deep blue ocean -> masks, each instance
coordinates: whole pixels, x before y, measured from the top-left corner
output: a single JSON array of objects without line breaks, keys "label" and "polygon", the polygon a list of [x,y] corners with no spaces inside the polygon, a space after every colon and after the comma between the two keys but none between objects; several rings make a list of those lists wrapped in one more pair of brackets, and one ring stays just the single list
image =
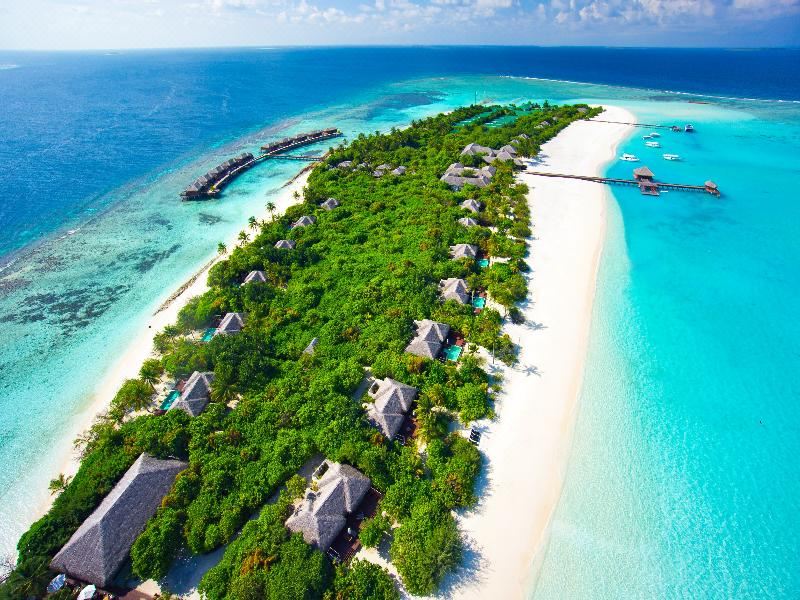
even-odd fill
[{"label": "deep blue ocean", "polygon": [[[233,153],[257,148],[262,141],[312,127],[337,125],[348,135],[405,125],[411,120],[474,101],[580,100],[621,104],[647,122],[694,122],[696,136],[662,136],[663,150],[647,149],[637,131],[620,149],[639,155],[663,180],[718,181],[723,199],[674,192],[649,201],[628,190],[614,190],[615,202],[601,268],[586,377],[567,480],[533,598],[800,598],[800,475],[796,458],[800,452],[800,324],[800,209],[793,192],[800,180],[800,50],[673,50],[586,48],[426,48],[250,49],[89,53],[0,53],[0,316],[5,334],[0,343],[0,554],[8,554],[47,496],[46,482],[59,471],[92,402],[97,381],[165,298],[215,253],[217,243],[234,235],[294,173],[298,165],[266,164],[246,173],[214,203],[180,203],[177,194],[187,182]],[[681,153],[681,163],[660,160],[660,152]],[[630,165],[613,163],[608,171],[624,175]]]}]

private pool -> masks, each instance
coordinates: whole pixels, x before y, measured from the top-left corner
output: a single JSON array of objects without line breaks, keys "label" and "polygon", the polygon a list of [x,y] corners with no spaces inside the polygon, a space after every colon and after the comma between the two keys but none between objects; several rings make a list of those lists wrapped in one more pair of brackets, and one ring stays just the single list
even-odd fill
[{"label": "private pool", "polygon": [[180,392],[177,390],[172,390],[162,402],[160,408],[162,410],[168,410],[176,399],[180,396]]},{"label": "private pool", "polygon": [[482,309],[484,308],[486,303],[486,299],[483,297],[478,296],[474,298],[473,299],[472,303],[475,308]]},{"label": "private pool", "polygon": [[201,341],[206,342],[210,341],[213,337],[216,331],[216,328],[212,327],[205,330],[201,338]]},{"label": "private pool", "polygon": [[454,345],[444,348],[444,355],[447,360],[454,362],[458,360],[462,351],[462,347]]},{"label": "private pool", "polygon": [[489,259],[485,258],[478,260],[478,266],[481,268],[485,268],[489,266]]}]

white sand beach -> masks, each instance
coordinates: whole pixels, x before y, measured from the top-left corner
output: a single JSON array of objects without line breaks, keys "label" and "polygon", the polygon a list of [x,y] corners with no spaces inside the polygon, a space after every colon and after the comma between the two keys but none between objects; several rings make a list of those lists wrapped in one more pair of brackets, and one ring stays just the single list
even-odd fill
[{"label": "white sand beach", "polygon": [[[165,290],[169,293],[155,303],[154,313],[149,319],[146,326],[129,344],[126,349],[92,391],[93,402],[88,406],[74,428],[60,443],[69,444],[65,449],[65,458],[60,472],[70,476],[77,472],[79,461],[77,455],[71,451],[71,440],[91,426],[97,416],[108,408],[116,393],[126,379],[136,377],[143,362],[154,353],[153,337],[168,325],[176,322],[179,311],[194,297],[207,291],[207,271],[215,263],[226,255],[211,257],[198,272],[180,288],[180,294],[174,295],[176,290]],[[290,183],[281,189],[277,196],[271,199],[276,205],[275,216],[280,215],[290,206],[298,202],[294,197],[294,191],[301,192],[310,174],[310,169],[296,176]],[[37,518],[45,514],[52,503],[52,498],[48,498],[37,512]],[[239,243],[234,236],[225,242],[229,252]],[[257,218],[263,219],[271,217],[266,211]],[[244,222],[241,228],[246,229],[248,223]],[[58,476],[57,471],[52,477]]]},{"label": "white sand beach", "polygon": [[[597,272],[604,241],[608,198],[608,187],[595,183],[522,174],[519,179],[530,187],[529,199],[534,227],[528,262],[531,268],[528,300],[522,307],[527,323],[520,325],[507,324],[506,331],[521,348],[519,364],[514,369],[496,368],[505,380],[503,392],[498,396],[496,420],[485,425],[480,448],[486,459],[477,508],[458,518],[469,547],[464,566],[449,582],[445,594],[457,598],[526,598],[547,545],[549,525],[561,493],[570,450],[587,348]],[[600,174],[602,167],[614,158],[617,146],[633,128],[623,124],[576,122],[547,144],[529,170],[588,175]],[[607,107],[603,120],[633,122],[634,116],[621,108]]]}]

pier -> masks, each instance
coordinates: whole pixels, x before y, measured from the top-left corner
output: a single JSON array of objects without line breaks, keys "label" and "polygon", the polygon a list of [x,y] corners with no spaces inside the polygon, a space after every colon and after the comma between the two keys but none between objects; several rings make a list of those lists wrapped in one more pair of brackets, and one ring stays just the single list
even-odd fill
[{"label": "pier", "polygon": [[216,197],[233,179],[259,162],[270,159],[280,159],[304,161],[313,161],[320,160],[320,156],[283,154],[283,152],[343,135],[337,128],[327,128],[297,135],[261,146],[261,155],[255,156],[251,153],[244,153],[221,164],[196,180],[181,193],[182,200],[200,200]]},{"label": "pier", "polygon": [[713,181],[707,181],[702,185],[661,182],[655,181],[652,172],[646,167],[634,169],[634,179],[628,179],[612,178],[592,176],[565,174],[525,170],[527,174],[538,176],[578,180],[615,185],[625,185],[638,187],[643,195],[659,196],[662,190],[668,190],[698,192],[704,192],[717,197],[721,195],[719,188]]}]

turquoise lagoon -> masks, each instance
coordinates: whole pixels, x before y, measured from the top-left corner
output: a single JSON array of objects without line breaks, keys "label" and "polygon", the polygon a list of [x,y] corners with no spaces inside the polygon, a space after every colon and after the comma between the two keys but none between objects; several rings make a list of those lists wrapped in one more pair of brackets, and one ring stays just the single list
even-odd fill
[{"label": "turquoise lagoon", "polygon": [[[22,318],[6,323],[7,337],[0,348],[4,377],[3,445],[0,449],[0,550],[7,554],[46,498],[46,481],[56,474],[87,410],[95,382],[163,300],[216,252],[216,244],[236,233],[295,172],[295,165],[273,164],[253,169],[228,188],[218,203],[179,203],[176,196],[182,185],[220,160],[275,135],[333,122],[349,136],[365,131],[382,130],[480,98],[499,102],[531,100],[612,102],[628,107],[643,121],[695,124],[695,136],[663,132],[661,150],[646,149],[639,130],[619,149],[639,155],[661,180],[699,182],[712,177],[724,191],[721,199],[679,192],[648,199],[629,189],[614,189],[608,239],[601,266],[586,376],[563,495],[555,515],[549,545],[533,571],[532,598],[790,598],[800,596],[800,540],[798,456],[800,452],[798,291],[800,287],[800,209],[791,189],[800,181],[800,103],[744,101],[520,78],[473,76],[419,79],[354,91],[346,101],[241,132],[194,156],[185,155],[110,192],[113,201],[71,229],[51,236],[20,260],[5,280],[0,304],[5,314],[22,311]],[[614,162],[608,173],[625,176],[631,164]],[[685,158],[673,163],[659,158],[666,151]]]}]

